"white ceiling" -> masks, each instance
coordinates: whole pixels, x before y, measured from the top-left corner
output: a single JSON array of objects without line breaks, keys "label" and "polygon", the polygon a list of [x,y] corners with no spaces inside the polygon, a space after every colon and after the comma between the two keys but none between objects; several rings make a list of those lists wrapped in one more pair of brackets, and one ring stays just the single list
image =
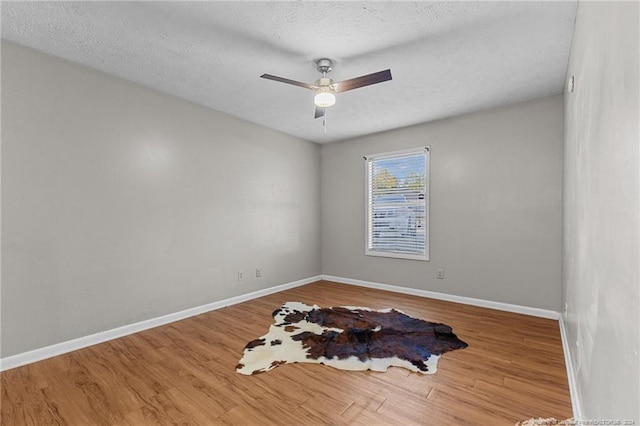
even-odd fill
[{"label": "white ceiling", "polygon": [[[2,2],[2,37],[209,107],[308,140],[322,143],[336,141],[562,92],[577,5],[576,1],[552,2],[272,2],[113,2]],[[319,77],[313,60],[326,56],[335,62],[330,77],[339,81],[390,68],[394,80],[338,94],[337,104],[327,111],[327,135],[320,119],[314,120],[313,91],[259,78],[263,72],[310,83]]]}]

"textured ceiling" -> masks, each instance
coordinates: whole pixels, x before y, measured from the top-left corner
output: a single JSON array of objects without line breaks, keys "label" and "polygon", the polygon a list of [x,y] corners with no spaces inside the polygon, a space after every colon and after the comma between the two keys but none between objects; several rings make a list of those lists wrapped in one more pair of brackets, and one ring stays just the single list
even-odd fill
[{"label": "textured ceiling", "polygon": [[[577,2],[248,2],[228,2],[2,2],[2,34],[4,38],[287,133],[316,142],[330,142],[563,92]],[[313,93],[309,90],[259,78],[263,72],[310,83],[319,77],[313,61],[323,56],[335,61],[330,77],[338,81],[390,68],[394,80],[338,94],[337,104],[327,111],[327,135],[320,119],[314,120]]]}]

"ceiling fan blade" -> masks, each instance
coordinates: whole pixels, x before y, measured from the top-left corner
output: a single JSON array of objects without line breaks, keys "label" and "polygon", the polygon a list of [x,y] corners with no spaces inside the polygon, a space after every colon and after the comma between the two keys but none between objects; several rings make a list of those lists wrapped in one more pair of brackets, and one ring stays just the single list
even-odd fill
[{"label": "ceiling fan blade", "polygon": [[325,114],[325,108],[316,106],[315,113],[314,119],[315,117],[315,119],[323,117]]},{"label": "ceiling fan blade", "polygon": [[264,74],[259,77],[275,81],[293,85],[313,90],[317,89],[317,86],[310,84],[293,80],[272,75],[268,74]]},{"label": "ceiling fan blade", "polygon": [[340,82],[334,83],[332,86],[336,92],[342,92],[378,83],[390,80],[392,79],[390,68],[386,70],[354,78]]}]

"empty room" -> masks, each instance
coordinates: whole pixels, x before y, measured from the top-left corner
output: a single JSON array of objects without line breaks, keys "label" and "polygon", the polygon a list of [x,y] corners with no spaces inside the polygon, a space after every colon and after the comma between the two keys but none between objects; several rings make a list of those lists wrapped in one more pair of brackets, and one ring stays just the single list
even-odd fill
[{"label": "empty room", "polygon": [[640,3],[579,1],[477,2],[339,1],[12,1],[0,3],[1,218],[0,285],[0,425],[42,425],[640,425]]}]

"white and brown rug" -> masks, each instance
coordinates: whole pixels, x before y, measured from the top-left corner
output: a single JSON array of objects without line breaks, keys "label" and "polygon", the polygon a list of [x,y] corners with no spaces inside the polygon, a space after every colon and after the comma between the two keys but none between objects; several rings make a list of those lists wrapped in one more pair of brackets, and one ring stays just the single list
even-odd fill
[{"label": "white and brown rug", "polygon": [[345,370],[361,370],[386,371],[391,366],[397,366],[425,374],[432,374],[436,372],[438,360],[443,353],[467,347],[466,343],[459,339],[448,325],[430,322],[411,317],[396,309],[375,310],[359,307],[342,307],[322,308],[316,305],[311,306],[298,302],[288,302],[272,313],[275,323],[270,326],[269,333],[248,343],[245,347],[243,356],[236,368],[237,372],[247,375],[268,371],[282,364],[297,363],[318,363]]},{"label": "white and brown rug", "polygon": [[558,420],[554,418],[530,418],[532,419],[525,420],[521,422],[517,422],[514,426],[576,426],[582,423],[572,418],[563,420]]}]

